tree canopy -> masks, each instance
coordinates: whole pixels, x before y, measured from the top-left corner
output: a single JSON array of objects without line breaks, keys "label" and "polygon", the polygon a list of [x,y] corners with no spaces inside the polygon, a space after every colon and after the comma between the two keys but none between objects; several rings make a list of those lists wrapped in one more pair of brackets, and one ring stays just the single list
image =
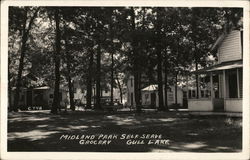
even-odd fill
[{"label": "tree canopy", "polygon": [[[54,88],[54,108],[53,113],[55,113],[59,105],[59,90],[62,85],[67,85],[70,93],[72,91],[72,82],[77,77],[81,81],[82,89],[87,90],[87,106],[91,106],[91,100],[93,96],[92,89],[95,85],[96,99],[95,109],[102,109],[100,103],[100,94],[101,90],[111,90],[111,97],[113,98],[113,89],[118,87],[123,94],[124,92],[124,85],[129,75],[133,75],[135,83],[135,99],[138,112],[140,108],[141,89],[145,82],[150,83],[157,83],[161,91],[164,84],[174,83],[177,79],[172,81],[167,79],[167,75],[174,77],[187,74],[190,69],[190,66],[203,67],[207,66],[206,57],[210,55],[216,56],[216,54],[210,51],[212,45],[218,36],[223,32],[228,32],[233,29],[242,29],[242,19],[243,13],[241,8],[193,8],[181,7],[177,8],[171,7],[10,7],[9,12],[9,88],[16,87],[14,106],[11,108],[16,111],[18,106],[20,86],[31,87],[48,85]],[[30,73],[35,74],[38,79],[34,85],[29,82],[24,83],[25,79],[23,77]],[[159,92],[160,109],[165,110],[166,104],[163,104],[163,93]],[[74,104],[72,101],[72,108],[74,111]],[[161,77],[163,72],[166,77]],[[70,99],[73,100],[72,94]]]}]

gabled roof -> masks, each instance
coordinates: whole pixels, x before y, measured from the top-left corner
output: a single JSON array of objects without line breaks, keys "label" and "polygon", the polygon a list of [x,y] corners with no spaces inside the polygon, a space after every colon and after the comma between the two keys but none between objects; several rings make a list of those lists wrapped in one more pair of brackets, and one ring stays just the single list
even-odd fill
[{"label": "gabled roof", "polygon": [[224,31],[218,38],[212,46],[210,50],[211,51],[212,51],[218,48],[221,44],[227,35],[231,33],[233,31],[241,31],[242,33],[242,30],[232,30],[228,33]]},{"label": "gabled roof", "polygon": [[227,34],[226,33],[222,33],[216,41],[211,48],[211,52],[212,51],[218,48],[223,41]]},{"label": "gabled roof", "polygon": [[142,91],[153,91],[158,90],[158,85],[149,85],[149,86],[142,89]]},{"label": "gabled roof", "polygon": [[[150,85],[142,89],[142,91],[157,91],[158,89],[158,85],[156,84],[152,85]],[[168,89],[172,87],[174,86],[168,86]],[[179,86],[176,88],[181,89]],[[164,84],[163,87],[165,86]]]},{"label": "gabled roof", "polygon": [[33,80],[33,81],[37,81],[38,79],[38,77],[32,73],[28,73],[24,75],[23,78],[27,78]]},{"label": "gabled roof", "polygon": [[50,89],[50,87],[48,86],[42,86],[44,87],[40,87],[32,88],[35,90],[43,90]]}]

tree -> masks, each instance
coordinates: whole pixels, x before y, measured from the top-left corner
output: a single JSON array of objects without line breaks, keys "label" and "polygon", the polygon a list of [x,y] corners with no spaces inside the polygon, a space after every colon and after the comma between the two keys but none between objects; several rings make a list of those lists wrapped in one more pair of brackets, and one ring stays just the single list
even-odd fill
[{"label": "tree", "polygon": [[17,112],[18,110],[20,89],[21,85],[21,81],[24,63],[24,60],[27,48],[27,42],[29,37],[29,33],[33,24],[33,22],[36,17],[39,10],[39,8],[31,8],[27,7],[21,8],[12,8],[11,6],[10,11],[10,17],[11,15],[10,22],[10,26],[12,26],[18,30],[22,34],[21,47],[21,55],[20,55],[18,71],[16,86],[14,101],[14,105],[10,108],[10,111],[14,111]]},{"label": "tree", "polygon": [[89,53],[90,58],[89,59],[88,71],[87,82],[87,108],[91,108],[91,104],[92,90],[92,76],[93,78],[92,74],[93,62],[94,54],[92,50],[90,50]]},{"label": "tree", "polygon": [[[10,9],[9,53],[21,53],[19,58],[17,54],[10,54],[13,59],[9,59],[9,84],[16,84],[15,104],[14,107],[18,105],[18,99],[20,90],[20,86],[29,86],[30,88],[42,85],[49,85],[54,87],[54,93],[53,106],[51,112],[56,113],[59,106],[59,84],[68,85],[70,96],[71,109],[74,109],[73,85],[72,83],[74,79],[80,79],[82,89],[87,89],[87,108],[91,107],[93,85],[95,86],[96,98],[95,110],[101,109],[101,90],[111,90],[111,103],[113,100],[113,88],[119,88],[121,100],[123,91],[124,80],[131,73],[134,77],[134,92],[137,112],[141,112],[141,89],[146,85],[158,83],[159,110],[168,110],[167,97],[167,90],[169,85],[175,84],[176,91],[180,81],[179,77],[186,74],[188,66],[195,65],[196,69],[207,66],[205,59],[210,54],[216,55],[210,49],[212,44],[218,35],[223,32],[223,28],[239,28],[243,25],[239,23],[242,16],[242,10],[235,8],[184,8],[142,7],[42,7],[38,10],[38,7],[14,7]],[[33,82],[26,81],[22,83],[22,73],[26,72],[29,73],[37,73],[39,80],[34,86]],[[163,101],[163,90],[165,94],[165,105]],[[13,60],[19,59],[18,66]],[[47,71],[51,71],[54,69],[54,75]],[[51,61],[53,57],[54,63],[53,68]],[[54,81],[54,86],[49,84]],[[16,45],[20,42],[21,45]]]},{"label": "tree", "polygon": [[[242,16],[242,11],[241,9],[233,8],[191,8],[190,11],[190,22],[189,20],[190,26],[188,36],[191,53],[194,57],[193,59],[195,64],[195,70],[197,70],[201,67],[206,67],[206,59],[209,54],[211,54],[210,51],[212,45],[215,41],[218,36],[224,31],[225,32],[229,32],[231,29],[240,28],[239,21]],[[199,92],[198,75],[196,75],[196,87],[197,91],[196,97],[199,98]],[[216,53],[213,53],[213,56],[216,57]]]},{"label": "tree", "polygon": [[135,102],[136,107],[137,111],[137,112],[141,112],[141,105],[140,98],[139,77],[139,69],[138,65],[139,59],[139,54],[137,49],[138,45],[135,36],[136,36],[135,19],[135,12],[133,7],[130,8],[131,24],[131,29],[133,34],[134,34],[132,38],[132,43],[133,62],[133,66],[134,82],[134,86]]},{"label": "tree", "polygon": [[[72,86],[71,70],[71,63],[72,63],[70,54],[68,48],[68,44],[69,42],[68,37],[69,36],[65,35],[65,50],[66,56],[65,54],[66,59],[67,71],[67,77],[68,85],[69,93],[70,103],[70,107],[72,111],[75,111],[74,96],[74,94]],[[64,31],[65,33],[63,34],[67,34],[67,31],[65,27],[64,26]]]},{"label": "tree", "polygon": [[60,57],[61,45],[60,40],[61,42],[60,19],[60,9],[56,7],[54,13],[55,22],[56,28],[55,27],[56,32],[55,43],[55,47],[56,49],[54,55],[55,70],[54,72],[55,76],[54,89],[54,94],[52,106],[51,111],[51,113],[56,114],[57,114],[58,110],[60,106]]},{"label": "tree", "polygon": [[158,37],[156,43],[156,51],[158,63],[157,64],[157,80],[158,88],[159,106],[159,110],[164,111],[166,110],[163,104],[163,89],[162,72],[162,42],[161,40],[162,36],[161,27],[162,21],[160,17],[162,16],[161,13],[162,8],[158,7],[156,9],[156,22],[155,26],[156,32],[156,36]]}]

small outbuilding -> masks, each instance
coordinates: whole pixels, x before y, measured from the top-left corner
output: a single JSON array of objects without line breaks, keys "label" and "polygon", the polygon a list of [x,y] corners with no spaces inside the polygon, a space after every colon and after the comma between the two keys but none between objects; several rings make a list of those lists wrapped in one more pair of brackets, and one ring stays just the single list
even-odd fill
[{"label": "small outbuilding", "polygon": [[[156,85],[150,85],[142,89],[141,93],[142,99],[142,105],[145,106],[149,106],[151,108],[157,108],[159,106],[158,89],[158,85],[154,84]],[[175,87],[173,86],[169,86],[167,91],[167,101],[168,106],[174,105],[176,103],[175,100]],[[177,87],[177,104],[180,104],[178,105],[183,106],[183,92],[181,88],[179,87]],[[165,105],[165,94],[163,91],[163,99]],[[165,88],[164,84],[163,86],[163,90]]]}]

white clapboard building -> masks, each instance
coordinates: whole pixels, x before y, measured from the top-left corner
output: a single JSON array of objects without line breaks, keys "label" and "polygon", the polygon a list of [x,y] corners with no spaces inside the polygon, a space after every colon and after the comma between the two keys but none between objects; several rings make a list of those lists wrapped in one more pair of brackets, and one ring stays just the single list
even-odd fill
[{"label": "white clapboard building", "polygon": [[199,97],[195,96],[189,95],[188,103],[188,107],[189,111],[207,111],[238,112],[242,112],[242,85],[243,53],[243,31],[235,30],[228,33],[224,33],[219,37],[215,43],[212,48],[213,51],[217,51],[217,55],[218,61],[215,65],[205,68],[199,70],[192,73],[198,75],[199,79],[198,87]]}]

